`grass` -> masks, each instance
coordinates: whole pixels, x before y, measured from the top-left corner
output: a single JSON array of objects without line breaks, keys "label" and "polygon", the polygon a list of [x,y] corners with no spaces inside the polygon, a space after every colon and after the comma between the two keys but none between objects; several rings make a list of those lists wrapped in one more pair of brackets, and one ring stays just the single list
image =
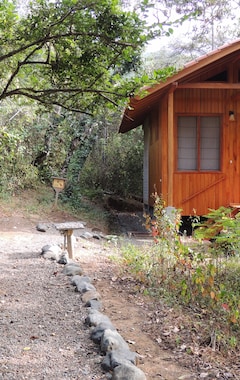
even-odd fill
[{"label": "grass", "polygon": [[63,197],[61,197],[61,192],[56,206],[55,203],[55,193],[51,186],[40,185],[37,189],[30,189],[22,191],[14,195],[10,195],[5,193],[0,194],[0,207],[2,211],[6,213],[10,212],[11,213],[16,211],[24,213],[28,215],[35,214],[42,216],[52,215],[53,213],[62,212],[66,213],[77,219],[85,221],[90,227],[100,228],[103,232],[107,232],[109,228],[109,213],[99,204],[93,202],[84,197],[80,197],[75,207]]},{"label": "grass", "polygon": [[10,195],[5,193],[0,193],[0,200],[1,208],[7,211],[19,210],[28,213],[32,213],[41,211],[42,212],[47,212],[52,206],[54,197],[53,192],[51,188],[50,189],[44,186],[39,186],[38,188],[33,190],[31,189],[20,192],[14,195]]}]

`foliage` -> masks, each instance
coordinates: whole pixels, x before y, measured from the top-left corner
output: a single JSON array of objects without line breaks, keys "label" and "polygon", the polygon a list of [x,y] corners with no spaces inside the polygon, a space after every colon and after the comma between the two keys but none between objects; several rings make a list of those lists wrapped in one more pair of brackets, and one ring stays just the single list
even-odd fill
[{"label": "foliage", "polygon": [[1,50],[0,55],[1,71],[0,84],[1,82],[0,100],[10,97],[22,96],[48,106],[57,105],[69,110],[79,111],[83,113],[95,113],[98,105],[115,103],[128,95],[132,90],[127,83],[122,81],[119,72],[126,72],[138,65],[140,52],[146,40],[144,32],[144,22],[133,12],[121,10],[117,1],[105,0],[94,2],[83,0],[77,2],[72,0],[60,1],[56,4],[45,0],[34,0],[21,15],[9,0],[1,4]]},{"label": "foliage", "polygon": [[[40,172],[40,174],[44,180],[48,180],[53,176],[65,176],[70,184],[75,185],[78,179],[80,170],[92,148],[92,144],[95,138],[99,124],[89,116],[73,113],[66,113],[62,112],[49,114],[43,113],[33,126],[31,131],[32,133],[29,139],[29,145],[33,147],[33,162]],[[34,145],[34,141],[39,143]]]},{"label": "foliage", "polygon": [[112,192],[118,195],[124,196],[129,195],[142,195],[142,172],[143,142],[141,130],[134,130],[126,136],[108,132],[104,128],[102,137],[95,141],[95,143],[91,153],[87,159],[80,174],[80,184],[82,190],[90,189],[96,193],[101,192]]},{"label": "foliage", "polygon": [[[95,115],[102,106],[118,106],[125,103],[131,93],[136,92],[143,86],[159,79],[159,75],[154,75],[152,79],[138,72],[141,61],[141,52],[148,41],[158,36],[171,35],[174,27],[188,19],[190,15],[195,14],[199,9],[184,6],[182,14],[177,11],[181,7],[178,0],[173,2],[140,0],[126,5],[124,1],[110,0],[100,0],[96,2],[90,2],[86,0],[61,0],[56,4],[47,0],[35,0],[24,5],[19,2],[14,3],[8,0],[1,3],[1,49],[0,56],[1,72],[0,81],[1,85],[0,100],[4,100],[10,97],[15,99],[20,96],[26,98],[29,102],[36,101],[47,107],[54,105],[70,110],[88,114]],[[171,14],[175,9],[177,17],[172,21]]]},{"label": "foliage", "polygon": [[26,148],[22,144],[22,138],[20,133],[13,134],[8,132],[6,128],[2,127],[0,130],[1,143],[0,144],[0,163],[1,169],[0,190],[1,194],[5,192],[13,193],[22,189],[34,186],[38,181],[38,172],[36,168],[27,160],[27,152]]},{"label": "foliage", "polygon": [[[155,193],[154,218],[147,217],[147,227],[151,229],[155,244],[142,247],[131,248],[127,247],[122,251],[122,262],[133,276],[142,283],[141,290],[144,286],[144,292],[150,292],[156,295],[165,296],[169,300],[187,305],[201,313],[210,320],[210,327],[218,337],[214,344],[220,345],[227,339],[216,333],[221,324],[229,336],[229,341],[240,338],[240,286],[239,277],[240,265],[236,256],[226,256],[223,250],[220,255],[219,247],[213,246],[209,251],[209,243],[191,239],[181,240],[177,232],[178,218],[167,216],[164,199]],[[224,228],[229,225],[228,210],[222,209],[215,212],[211,210],[210,215],[217,215],[217,223],[223,220]],[[239,238],[238,222],[236,222],[237,230],[230,224],[232,231],[231,239],[235,244]],[[233,236],[235,230],[236,241]],[[209,232],[207,228],[204,232]]]},{"label": "foliage", "polygon": [[194,234],[196,238],[201,239],[212,239],[211,249],[213,254],[218,255],[239,255],[240,251],[240,241],[239,237],[240,233],[240,216],[239,212],[234,218],[232,215],[233,210],[222,206],[216,210],[210,209],[208,214],[203,217],[206,219],[204,222],[194,224],[196,228]]},{"label": "foliage", "polygon": [[[150,30],[146,24],[145,12],[152,7],[149,1],[138,1],[136,7],[121,7],[121,2],[113,0],[102,0],[97,2],[65,0],[54,3],[44,0],[35,0],[30,3],[15,3],[7,0],[1,3],[1,45],[0,58],[1,72],[0,76],[1,124],[3,128],[8,128],[8,133],[18,141],[18,154],[11,148],[12,162],[9,157],[4,162],[5,167],[2,172],[2,186],[8,182],[12,191],[17,187],[33,186],[38,176],[41,181],[50,182],[53,175],[62,175],[68,178],[68,195],[78,198],[77,194],[81,170],[90,153],[93,146],[104,154],[101,168],[103,176],[100,180],[102,189],[110,189],[113,183],[120,193],[141,192],[140,178],[142,169],[140,157],[142,145],[139,139],[131,150],[126,137],[122,149],[120,138],[108,137],[108,144],[103,134],[107,124],[116,123],[111,117],[107,123],[102,117],[108,107],[118,107],[125,103],[130,93],[137,92],[143,84],[152,84],[159,80],[165,80],[166,76],[171,75],[173,68],[157,71],[150,77],[139,70],[141,50],[150,37]],[[127,170],[132,173],[136,170],[140,176],[131,176],[131,184]],[[115,158],[117,153],[119,157],[119,169]],[[4,145],[9,148],[10,142],[3,141]],[[37,109],[36,101],[42,106]],[[111,172],[105,173],[109,166]],[[114,153],[112,143],[116,149]],[[100,141],[96,144],[98,137]]]},{"label": "foliage", "polygon": [[188,62],[215,49],[220,46],[239,38],[239,24],[238,9],[239,5],[237,1],[215,0],[192,1],[176,0],[168,1],[156,0],[156,3],[161,4],[161,9],[167,9],[166,13],[171,21],[185,16],[185,21],[176,27],[174,21],[172,25],[173,32],[170,38],[159,40],[159,49],[149,56],[145,55],[148,67],[156,68],[163,67],[167,65],[173,65],[177,67],[182,67],[184,63]]},{"label": "foliage", "polygon": [[[51,185],[52,176],[62,176],[67,178],[67,187],[65,195],[77,205],[82,193],[91,194],[101,193],[105,190],[122,194],[135,194],[142,196],[142,161],[143,143],[141,130],[134,131],[127,136],[118,135],[119,115],[106,110],[96,118],[76,113],[63,112],[56,108],[55,112],[47,113],[43,110],[33,107],[8,101],[2,109],[1,114],[2,129],[6,132],[5,138],[1,140],[2,152],[2,182],[6,185],[3,190],[14,192],[17,187],[21,188],[38,185],[39,180]],[[138,176],[134,175],[137,170]]]}]

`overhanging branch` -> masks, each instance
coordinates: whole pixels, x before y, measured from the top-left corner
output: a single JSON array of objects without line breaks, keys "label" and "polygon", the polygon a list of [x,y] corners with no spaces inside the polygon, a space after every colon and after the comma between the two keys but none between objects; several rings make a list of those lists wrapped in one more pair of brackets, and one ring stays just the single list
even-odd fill
[{"label": "overhanging branch", "polygon": [[9,97],[16,95],[33,96],[39,96],[37,97],[44,96],[50,96],[56,94],[69,94],[82,95],[85,93],[90,93],[100,95],[111,95],[124,98],[126,96],[117,92],[113,91],[99,89],[94,89],[72,88],[56,88],[36,90],[32,88],[17,88],[13,90],[12,90],[1,95],[0,96],[0,100]]},{"label": "overhanging branch", "polygon": [[66,33],[51,35],[47,35],[26,45],[20,47],[8,53],[1,56],[0,57],[0,62],[4,61],[6,59],[23,52],[27,50],[32,47],[36,46],[36,49],[40,49],[40,45],[44,46],[43,45],[48,42],[54,41],[71,37],[89,37],[98,38],[104,40],[108,45],[112,44],[116,46],[127,47],[131,47],[135,48],[138,47],[137,45],[123,41],[111,39],[108,36],[100,34],[93,33],[89,33],[69,32],[71,33]]}]

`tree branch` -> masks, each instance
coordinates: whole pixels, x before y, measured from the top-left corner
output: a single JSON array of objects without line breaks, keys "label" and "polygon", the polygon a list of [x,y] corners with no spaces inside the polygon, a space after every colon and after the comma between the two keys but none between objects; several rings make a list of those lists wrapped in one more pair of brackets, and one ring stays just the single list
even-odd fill
[{"label": "tree branch", "polygon": [[76,95],[86,93],[92,93],[100,95],[104,95],[105,94],[117,96],[121,97],[125,96],[120,94],[119,93],[107,90],[89,89],[90,88],[85,89],[79,88],[59,88],[53,89],[55,88],[48,89],[36,90],[32,88],[17,88],[4,94],[4,96],[0,95],[0,100],[14,95],[22,95],[27,96],[32,94],[38,96],[48,96],[53,95],[58,93],[67,94],[71,93]]},{"label": "tree branch", "polygon": [[9,87],[13,81],[14,79],[17,75],[21,67],[22,66],[27,63],[25,62],[38,50],[42,48],[42,46],[39,46],[32,50],[32,52],[28,54],[25,58],[23,62],[18,62],[17,68],[14,70],[9,79],[5,87],[2,92],[1,97],[5,98],[4,97],[4,94],[6,94]]},{"label": "tree branch", "polygon": [[[21,47],[1,56],[0,58],[0,62],[4,61],[4,60],[24,51],[32,47],[38,45],[44,46],[45,43],[53,41],[70,37],[86,37],[86,36],[90,37],[99,38],[103,40],[109,45],[112,43],[117,46],[126,47],[137,47],[137,45],[130,43],[122,41],[113,40],[108,37],[105,35],[98,34],[92,33],[82,33],[73,32],[69,33],[66,33],[53,35],[49,35],[45,36],[26,45]],[[37,46],[35,50],[41,49],[39,48],[41,47]]]}]

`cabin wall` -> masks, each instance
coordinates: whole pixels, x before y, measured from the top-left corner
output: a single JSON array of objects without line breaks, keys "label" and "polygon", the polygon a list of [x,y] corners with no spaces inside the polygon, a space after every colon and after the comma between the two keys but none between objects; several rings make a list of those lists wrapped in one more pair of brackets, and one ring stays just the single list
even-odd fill
[{"label": "cabin wall", "polygon": [[[174,168],[170,172],[168,156],[168,97],[162,98],[158,108],[153,111],[151,115],[149,162],[149,192],[151,194],[156,189],[160,195],[161,192],[168,205],[169,190],[168,185],[168,177],[169,173],[173,172],[173,201],[171,205],[182,210],[182,215],[203,215],[207,213],[209,208],[215,209],[221,206],[228,206],[233,203],[240,204],[240,97],[236,90],[186,89],[176,89],[174,94]],[[177,115],[219,115],[222,121],[221,134],[221,162],[219,171],[203,172],[181,172],[177,170]],[[229,110],[234,111],[235,117],[235,121],[229,121]]]},{"label": "cabin wall", "polygon": [[[228,165],[232,136],[235,129],[229,122],[229,112],[232,108],[230,91],[226,90],[208,90],[187,89],[183,90],[175,91],[174,97],[175,125],[175,163],[173,179],[174,187],[174,205],[182,210],[183,215],[202,215],[207,213],[209,208],[217,209],[221,204],[226,206],[231,203],[228,180],[226,176]],[[220,171],[202,172],[181,172],[177,171],[177,116],[182,114],[191,115],[217,115],[221,116],[222,123],[221,138],[221,154]]]}]

